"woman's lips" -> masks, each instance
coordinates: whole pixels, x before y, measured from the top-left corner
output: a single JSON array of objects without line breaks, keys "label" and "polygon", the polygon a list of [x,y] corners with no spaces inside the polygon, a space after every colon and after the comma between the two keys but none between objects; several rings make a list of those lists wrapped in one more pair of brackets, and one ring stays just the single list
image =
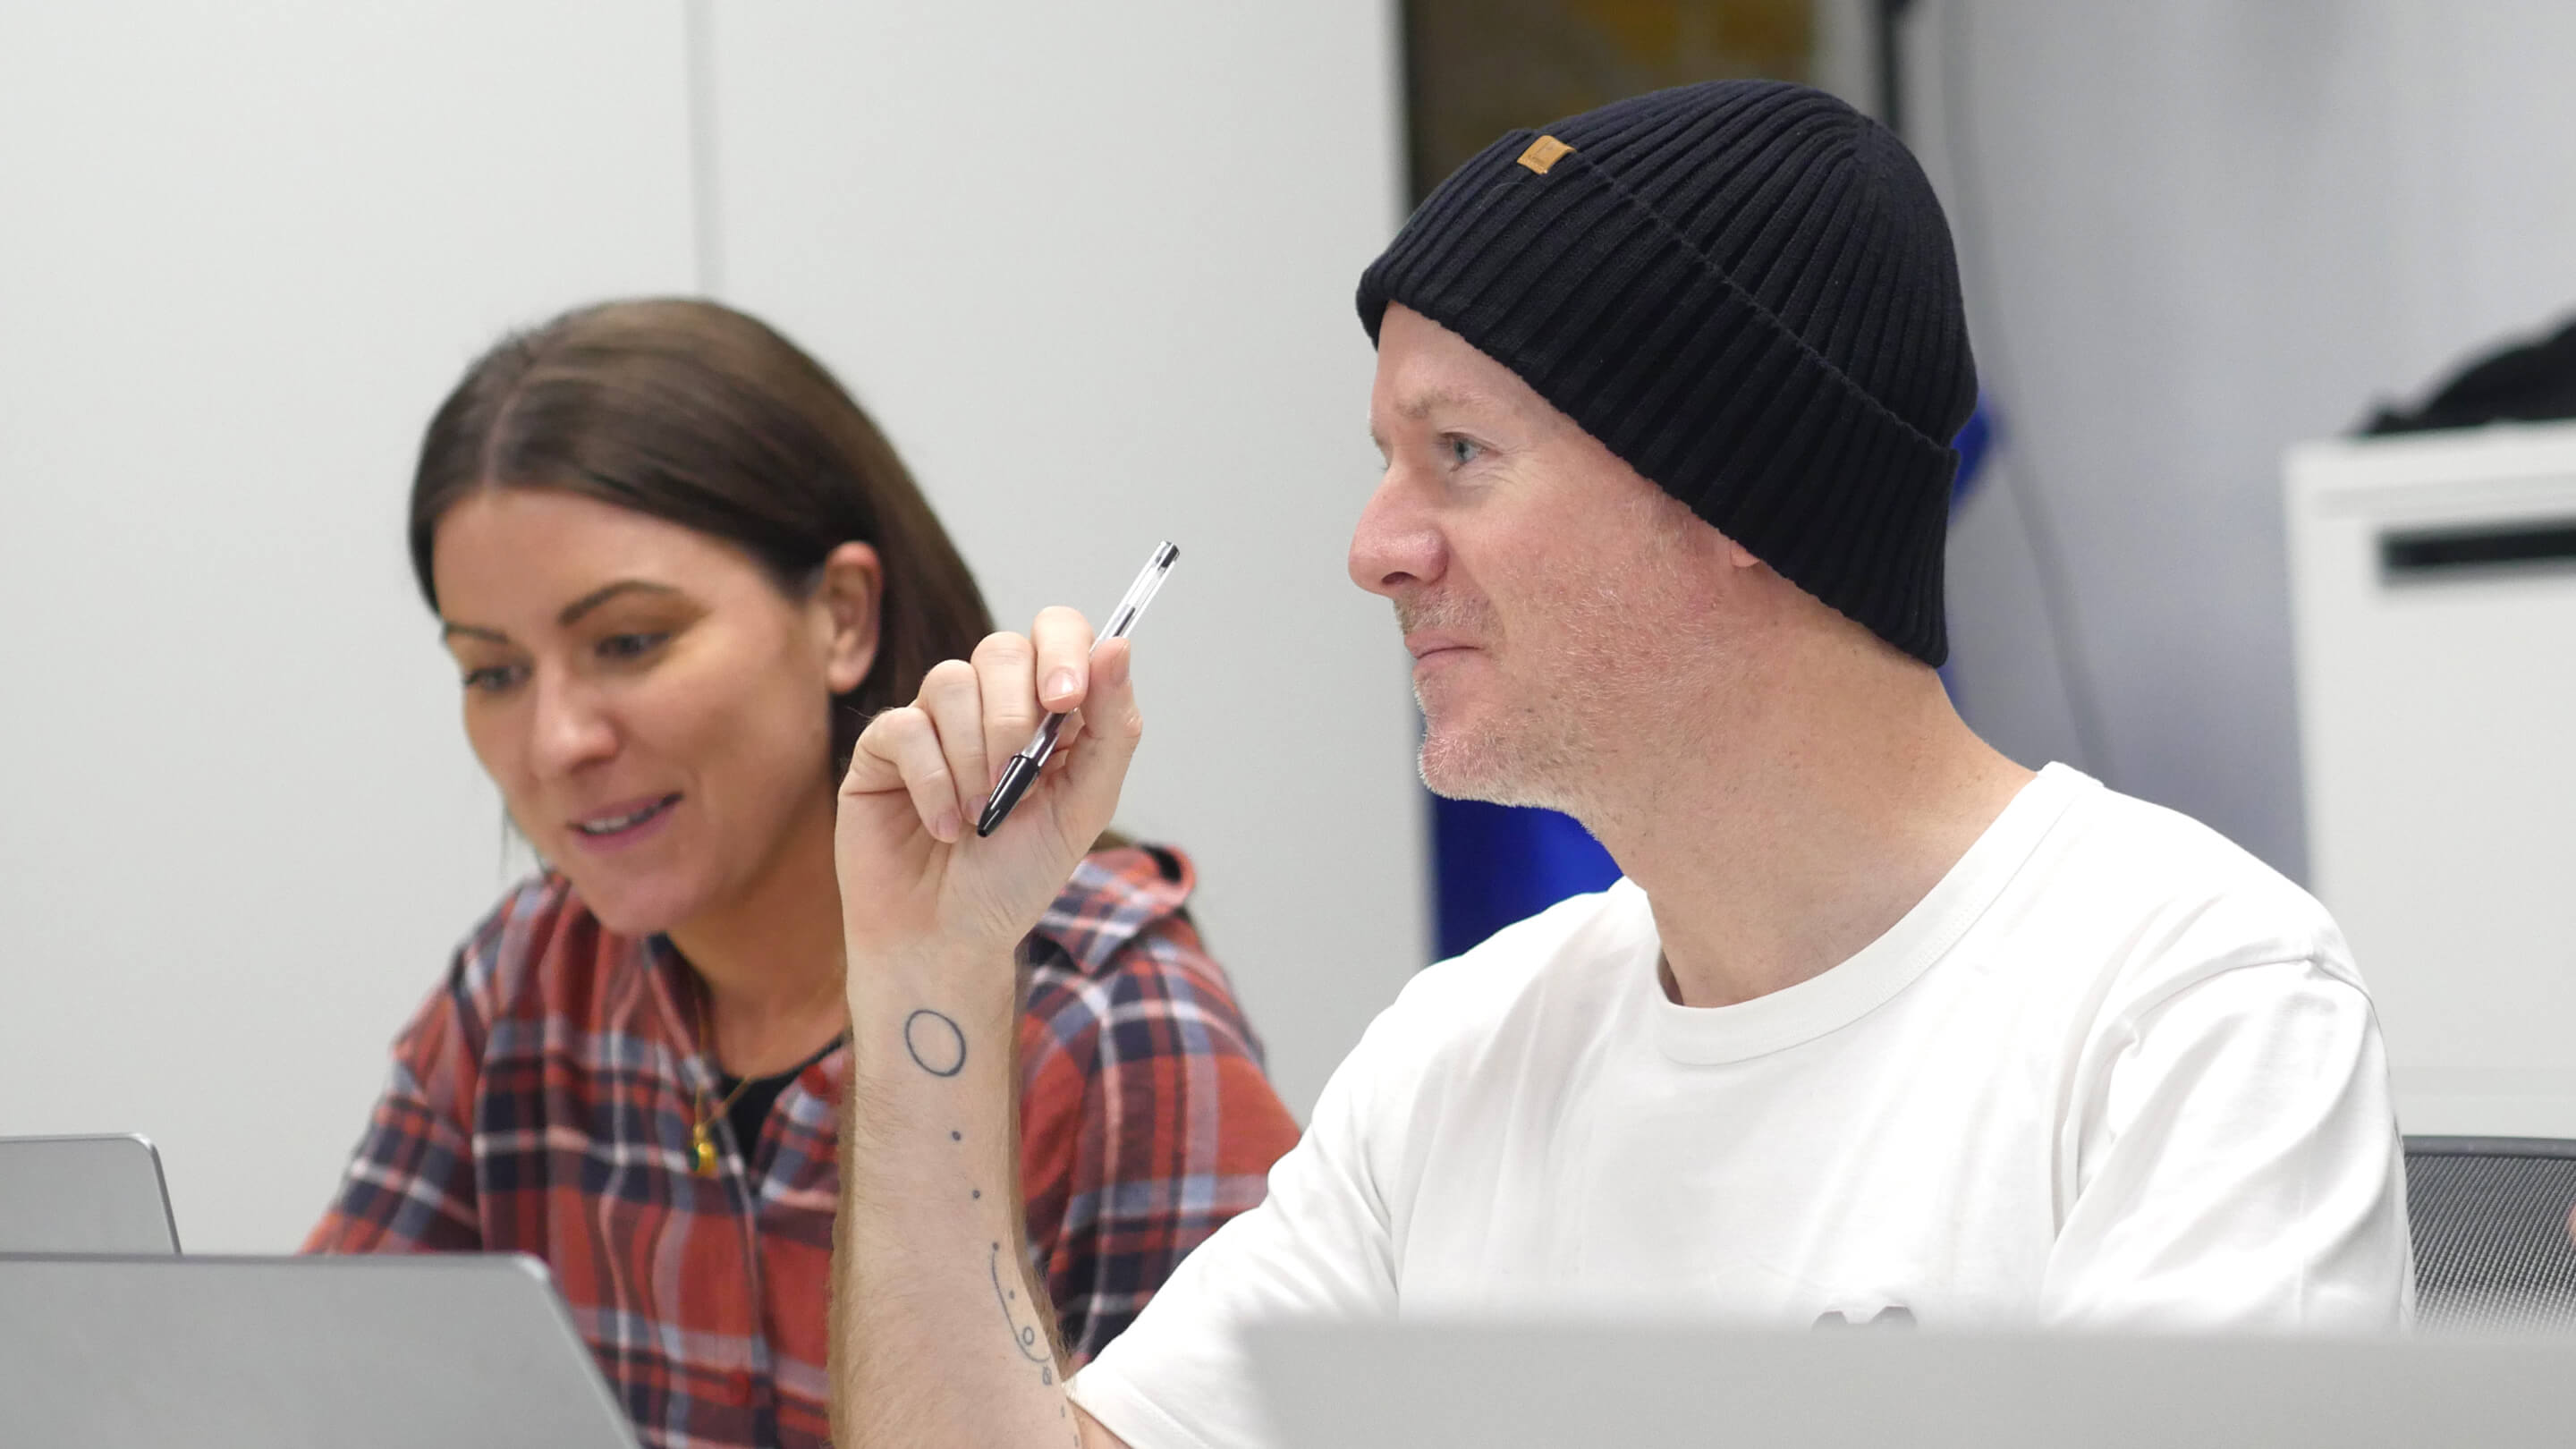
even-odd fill
[{"label": "woman's lips", "polygon": [[621,804],[571,822],[570,832],[574,840],[585,848],[599,850],[622,848],[655,833],[670,818],[672,810],[683,799],[679,792]]}]

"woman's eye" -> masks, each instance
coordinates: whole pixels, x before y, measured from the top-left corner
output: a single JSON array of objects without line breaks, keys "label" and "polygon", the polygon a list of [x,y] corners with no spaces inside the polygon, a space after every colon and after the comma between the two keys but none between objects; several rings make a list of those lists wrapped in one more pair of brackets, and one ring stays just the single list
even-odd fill
[{"label": "woman's eye", "polygon": [[603,658],[622,660],[639,658],[653,651],[669,638],[668,633],[622,633],[608,636],[599,642],[598,651]]},{"label": "woman's eye", "polygon": [[508,688],[519,680],[520,672],[518,666],[491,666],[467,670],[463,676],[464,687],[471,692],[494,692]]}]

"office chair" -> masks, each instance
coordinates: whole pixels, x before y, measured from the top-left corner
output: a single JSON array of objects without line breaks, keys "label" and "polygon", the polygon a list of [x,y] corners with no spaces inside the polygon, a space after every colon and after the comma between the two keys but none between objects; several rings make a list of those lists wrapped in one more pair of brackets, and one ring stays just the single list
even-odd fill
[{"label": "office chair", "polygon": [[2576,1335],[2576,1240],[2571,1240],[2569,1217],[2576,1204],[2576,1141],[2491,1137],[2407,1137],[2407,1196],[2415,1261],[2418,1327],[2425,1332],[2470,1331]]}]

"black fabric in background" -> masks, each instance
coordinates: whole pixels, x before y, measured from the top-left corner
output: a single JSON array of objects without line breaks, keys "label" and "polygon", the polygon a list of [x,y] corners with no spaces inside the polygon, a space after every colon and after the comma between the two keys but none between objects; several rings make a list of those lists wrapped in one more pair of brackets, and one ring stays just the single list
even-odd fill
[{"label": "black fabric in background", "polygon": [[2449,378],[2423,403],[2412,410],[2384,406],[2360,429],[2364,435],[2387,435],[2475,427],[2496,422],[2576,419],[2576,320],[2541,341],[2511,345],[2483,356]]}]

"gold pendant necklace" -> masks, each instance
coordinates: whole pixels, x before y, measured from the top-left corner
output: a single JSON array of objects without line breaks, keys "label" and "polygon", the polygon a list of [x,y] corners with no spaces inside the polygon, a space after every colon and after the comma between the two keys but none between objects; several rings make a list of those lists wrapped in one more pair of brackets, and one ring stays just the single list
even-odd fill
[{"label": "gold pendant necklace", "polygon": [[[702,1084],[694,1088],[700,1114],[689,1130],[694,1172],[698,1177],[711,1178],[718,1174],[719,1155],[712,1133],[713,1126],[750,1084],[752,1079],[745,1076],[710,1110],[705,1109],[705,1091]],[[708,991],[702,980],[694,1002],[699,1047],[707,1077],[721,1078],[714,1054],[714,1043],[707,1024],[706,1001]]]}]

